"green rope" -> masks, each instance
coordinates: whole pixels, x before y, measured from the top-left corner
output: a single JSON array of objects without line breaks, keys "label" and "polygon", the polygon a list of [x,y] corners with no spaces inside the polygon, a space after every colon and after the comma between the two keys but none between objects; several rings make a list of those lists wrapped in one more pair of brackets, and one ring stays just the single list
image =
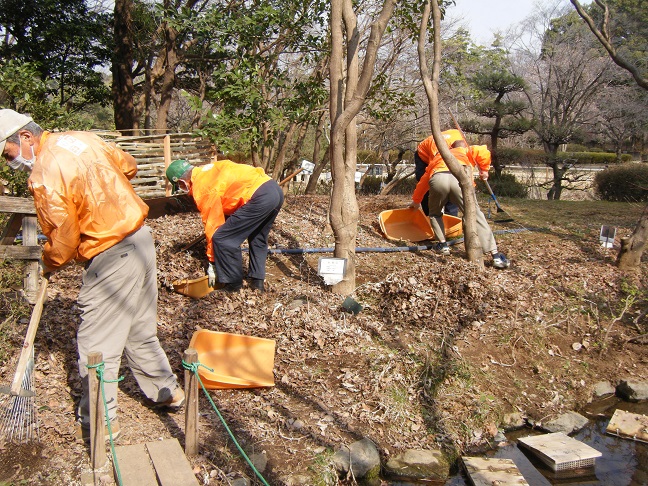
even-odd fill
[{"label": "green rope", "polygon": [[183,360],[182,364],[185,369],[194,373],[199,382],[204,393],[214,410],[217,414],[224,427],[240,453],[245,460],[257,476],[265,486],[270,486],[251,461],[237,441],[217,407],[203,384],[198,372],[198,368],[202,366],[204,368],[212,372],[215,371],[199,362],[192,363],[188,363]]},{"label": "green rope", "polygon": [[[103,404],[104,406],[105,418],[108,430],[110,441],[110,446],[115,470],[117,474],[117,484],[121,486],[123,484],[117,458],[115,451],[111,423],[105,394],[104,383],[117,383],[123,380],[123,376],[118,378],[115,380],[104,380],[104,371],[105,365],[103,361],[95,365],[86,364],[87,368],[92,369],[94,368],[99,379],[100,383]],[[102,432],[102,438],[103,436],[103,430]]]}]

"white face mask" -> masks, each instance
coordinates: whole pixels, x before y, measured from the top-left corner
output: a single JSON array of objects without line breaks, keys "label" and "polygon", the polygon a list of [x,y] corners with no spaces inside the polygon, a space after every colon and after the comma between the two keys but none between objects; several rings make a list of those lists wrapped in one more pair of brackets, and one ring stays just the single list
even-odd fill
[{"label": "white face mask", "polygon": [[27,172],[31,172],[36,157],[35,156],[33,146],[30,146],[32,154],[32,156],[29,160],[24,158],[21,153],[16,157],[14,159],[7,162],[9,166],[13,169]]}]

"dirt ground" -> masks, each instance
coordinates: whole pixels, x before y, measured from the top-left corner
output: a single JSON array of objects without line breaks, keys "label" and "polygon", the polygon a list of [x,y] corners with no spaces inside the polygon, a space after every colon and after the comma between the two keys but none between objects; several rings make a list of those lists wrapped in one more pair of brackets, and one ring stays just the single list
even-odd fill
[{"label": "dirt ground", "polygon": [[[149,220],[157,245],[159,280],[159,338],[182,382],[184,378],[181,359],[194,331],[201,328],[276,339],[275,387],[261,389],[212,391],[211,396],[240,444],[248,454],[265,453],[268,462],[263,474],[269,484],[337,484],[329,456],[339,447],[367,436],[376,443],[384,460],[409,448],[442,448],[452,461],[459,453],[488,445],[506,414],[516,412],[540,423],[559,411],[577,410],[591,400],[593,385],[603,379],[615,383],[624,377],[648,377],[647,329],[646,258],[639,279],[626,279],[614,266],[616,251],[600,247],[597,236],[601,223],[598,217],[569,227],[555,222],[550,214],[538,230],[496,235],[499,247],[513,261],[510,269],[501,272],[488,265],[483,273],[465,260],[463,244],[452,245],[452,255],[446,258],[430,251],[356,254],[357,288],[352,297],[364,307],[356,316],[341,308],[343,298],[332,293],[317,274],[318,258],[332,254],[270,255],[266,294],[245,288],[238,294],[213,293],[198,301],[173,292],[171,283],[179,278],[203,276],[206,260],[202,243],[187,251],[179,250],[202,233],[202,223],[195,212]],[[75,304],[82,268],[75,264],[53,275],[36,343],[36,401],[39,408],[40,442],[18,447],[0,442],[0,484],[79,484],[81,473],[88,468],[88,448],[74,437],[75,405],[80,396],[75,337],[78,314]],[[184,444],[184,410],[174,414],[149,408],[125,364],[119,393],[120,446],[174,437]],[[200,403],[200,455],[190,460],[200,484],[225,485],[242,476],[254,478],[204,396]],[[326,229],[327,197],[289,196],[271,234],[271,247],[332,248],[335,239]],[[379,211],[407,205],[406,197],[361,197],[358,247],[395,247],[380,234],[377,219]],[[0,383],[10,383],[19,351],[0,366]],[[642,209],[636,206],[619,225],[619,234],[629,234]],[[524,229],[525,214],[520,210],[513,225],[494,225],[494,230]],[[15,349],[19,350],[28,319],[15,323]]]}]

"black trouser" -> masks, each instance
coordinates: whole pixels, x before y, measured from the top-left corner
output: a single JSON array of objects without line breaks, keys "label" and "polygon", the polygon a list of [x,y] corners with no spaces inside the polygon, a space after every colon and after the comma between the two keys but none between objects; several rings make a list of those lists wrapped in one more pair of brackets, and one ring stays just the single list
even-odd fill
[{"label": "black trouser", "polygon": [[275,180],[270,180],[259,187],[248,202],[243,205],[227,218],[225,223],[217,229],[212,237],[215,257],[215,264],[218,281],[225,284],[242,282],[243,276],[241,244],[247,239],[249,246],[249,267],[247,277],[258,279],[265,279],[265,268],[268,251],[268,234],[283,203],[284,199],[283,191]]},{"label": "black trouser", "polygon": [[[418,183],[425,173],[427,168],[427,164],[420,158],[417,151],[416,151],[414,155],[415,169],[415,178]],[[444,208],[444,213],[450,215],[454,216],[458,216],[458,207],[453,203],[448,201]],[[425,193],[425,194],[421,203],[421,207],[426,216],[429,216],[429,191]]]}]

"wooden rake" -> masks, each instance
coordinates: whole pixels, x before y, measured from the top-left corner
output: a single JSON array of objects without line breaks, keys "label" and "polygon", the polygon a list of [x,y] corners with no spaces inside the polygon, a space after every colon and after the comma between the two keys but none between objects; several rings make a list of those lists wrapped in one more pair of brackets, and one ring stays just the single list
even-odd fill
[{"label": "wooden rake", "polygon": [[32,440],[34,436],[34,432],[38,433],[38,427],[36,417],[34,382],[33,372],[34,368],[34,342],[47,294],[48,278],[43,278],[39,287],[35,304],[31,316],[13,380],[10,386],[0,387],[0,402],[4,405],[0,410],[0,436],[4,437],[8,442],[26,442]]}]

